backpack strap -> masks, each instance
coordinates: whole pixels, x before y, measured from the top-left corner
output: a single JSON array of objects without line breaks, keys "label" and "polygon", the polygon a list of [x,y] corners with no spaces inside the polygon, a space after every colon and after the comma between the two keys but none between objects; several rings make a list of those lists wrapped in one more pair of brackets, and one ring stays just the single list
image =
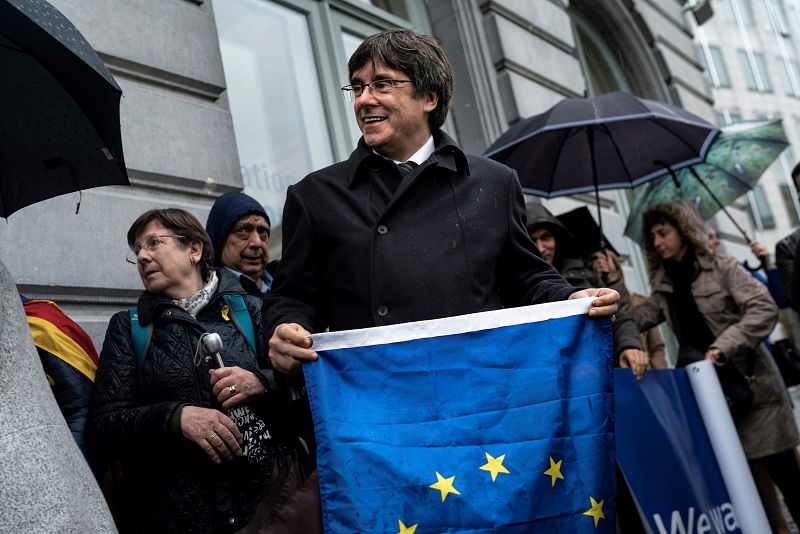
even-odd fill
[{"label": "backpack strap", "polygon": [[131,325],[131,336],[137,360],[137,367],[141,369],[144,361],[145,354],[150,343],[152,335],[153,325],[144,326],[139,323],[137,308],[133,307],[128,309]]},{"label": "backpack strap", "polygon": [[[232,320],[239,331],[246,339],[255,353],[256,351],[255,332],[251,316],[242,295],[227,294],[222,296],[232,312]],[[143,364],[145,355],[151,340],[153,328],[152,324],[145,326],[139,324],[137,308],[133,307],[128,309],[131,323],[131,336],[137,360],[137,365],[140,369]]]},{"label": "backpack strap", "polygon": [[236,294],[224,294],[223,298],[233,313],[232,320],[240,332],[247,340],[254,352],[257,352],[253,322],[243,296]]},{"label": "backpack strap", "polygon": [[[241,295],[233,294],[226,294],[222,296],[232,312],[230,317],[239,331],[245,337],[255,354],[257,352],[253,322],[245,301]],[[260,371],[266,379],[265,387],[267,392],[279,390],[272,369],[261,369]]]}]

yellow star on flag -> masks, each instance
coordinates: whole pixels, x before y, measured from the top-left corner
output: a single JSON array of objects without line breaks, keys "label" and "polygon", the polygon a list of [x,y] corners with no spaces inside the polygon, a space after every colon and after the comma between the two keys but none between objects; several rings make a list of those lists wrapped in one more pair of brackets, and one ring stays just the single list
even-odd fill
[{"label": "yellow star on flag", "polygon": [[415,534],[418,524],[415,524],[409,527],[406,527],[402,521],[403,520],[398,520],[399,526],[399,532],[396,534]]},{"label": "yellow star on flag", "polygon": [[441,493],[441,499],[443,503],[449,493],[453,493],[459,495],[460,493],[453,485],[454,480],[455,476],[450,477],[445,479],[439,472],[436,472],[437,482],[428,487],[439,490]]},{"label": "yellow star on flag", "polygon": [[555,462],[551,455],[549,458],[550,468],[543,473],[551,477],[551,487],[554,487],[557,478],[558,479],[564,480],[564,476],[561,472],[561,466],[563,459],[557,462]]},{"label": "yellow star on flag", "polygon": [[602,509],[604,501],[604,499],[599,501],[599,503],[592,497],[590,495],[591,508],[581,514],[593,517],[595,529],[597,527],[600,519],[605,519]]},{"label": "yellow star on flag", "polygon": [[492,457],[489,453],[485,453],[487,461],[487,463],[479,468],[482,470],[488,471],[491,473],[492,481],[495,482],[498,473],[502,473],[509,474],[509,472],[502,464],[506,455],[504,454],[496,458]]}]

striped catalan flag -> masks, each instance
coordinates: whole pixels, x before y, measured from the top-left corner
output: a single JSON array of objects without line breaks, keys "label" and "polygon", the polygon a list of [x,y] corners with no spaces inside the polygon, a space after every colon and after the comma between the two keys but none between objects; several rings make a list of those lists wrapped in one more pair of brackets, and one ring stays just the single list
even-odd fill
[{"label": "striped catalan flag", "polygon": [[95,377],[98,361],[98,355],[89,336],[78,324],[73,321],[52,301],[23,299],[27,320],[36,346],[48,352],[71,366],[93,382]]}]

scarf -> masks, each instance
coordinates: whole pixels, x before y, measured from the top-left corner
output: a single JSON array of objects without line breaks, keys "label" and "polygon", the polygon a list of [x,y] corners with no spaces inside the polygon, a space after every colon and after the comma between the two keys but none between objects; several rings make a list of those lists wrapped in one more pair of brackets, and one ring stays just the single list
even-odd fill
[{"label": "scarf", "polygon": [[714,342],[715,338],[698,308],[691,290],[691,286],[698,273],[694,248],[690,245],[680,262],[672,261],[664,261],[663,265],[673,284],[673,293],[667,296],[668,307],[673,328],[680,345],[677,366],[681,367],[693,362],[702,360],[709,346]]},{"label": "scarf", "polygon": [[218,287],[219,281],[215,271],[211,271],[207,281],[203,288],[191,296],[184,299],[174,300],[175,304],[181,307],[194,317],[210,302]]}]

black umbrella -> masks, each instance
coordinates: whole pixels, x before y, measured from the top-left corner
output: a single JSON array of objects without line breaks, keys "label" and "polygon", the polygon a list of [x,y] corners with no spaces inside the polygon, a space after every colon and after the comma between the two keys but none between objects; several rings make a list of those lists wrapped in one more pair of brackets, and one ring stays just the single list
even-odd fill
[{"label": "black umbrella", "polygon": [[67,193],[104,185],[129,185],[121,143],[119,109],[121,90],[104,64],[82,35],[59,11],[43,0],[0,0],[0,131],[0,216],[7,217],[18,209],[42,200]]},{"label": "black umbrella", "polygon": [[618,252],[601,231],[597,223],[586,206],[582,206],[567,212],[557,215],[556,218],[572,233],[574,237],[571,244],[573,251],[583,258],[587,258],[593,253],[604,248],[611,250],[615,255],[619,256]]},{"label": "black umbrella", "polygon": [[512,127],[488,148],[484,155],[517,169],[523,191],[548,198],[586,192],[595,192],[601,232],[599,190],[631,188],[666,174],[670,168],[674,170],[702,161],[711,143],[719,132],[714,126],[682,109],[658,102],[638,98],[626,93],[615,92],[592,98],[564,99],[544,113],[524,120]]}]

